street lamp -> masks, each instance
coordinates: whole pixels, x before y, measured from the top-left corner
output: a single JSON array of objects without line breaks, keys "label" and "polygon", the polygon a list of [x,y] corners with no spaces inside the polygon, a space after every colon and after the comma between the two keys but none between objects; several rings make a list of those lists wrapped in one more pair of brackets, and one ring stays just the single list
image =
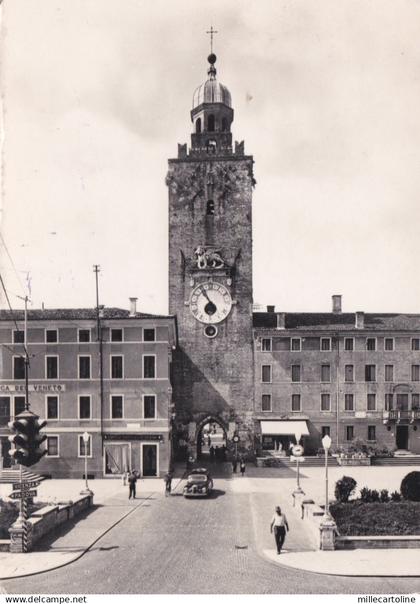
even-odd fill
[{"label": "street lamp", "polygon": [[298,450],[299,444],[300,444],[301,434],[299,431],[295,431],[296,447],[292,447],[292,453],[294,454],[296,462],[296,474],[297,480],[296,489],[293,494],[304,494],[304,492],[300,485],[300,457],[302,449]]},{"label": "street lamp", "polygon": [[90,440],[90,435],[89,433],[85,431],[82,436],[82,438],[84,443],[84,447],[85,469],[85,489],[81,491],[81,493],[79,494],[93,496],[93,492],[89,489],[88,481],[87,468],[87,450],[88,444]]},{"label": "street lamp", "polygon": [[330,437],[327,433],[322,439],[322,445],[324,449],[325,455],[325,502],[324,519],[330,519],[329,508],[328,484],[328,452],[331,446],[332,442]]}]

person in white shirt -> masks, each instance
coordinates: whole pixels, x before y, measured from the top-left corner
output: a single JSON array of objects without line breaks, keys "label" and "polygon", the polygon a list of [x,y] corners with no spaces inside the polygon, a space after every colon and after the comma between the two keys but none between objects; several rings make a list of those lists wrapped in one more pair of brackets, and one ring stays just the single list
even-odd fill
[{"label": "person in white shirt", "polygon": [[285,539],[286,533],[286,528],[289,532],[289,527],[286,516],[281,511],[281,509],[278,505],[275,509],[275,513],[272,518],[270,529],[272,534],[274,528],[274,535],[276,543],[277,550],[277,554],[280,554]]}]

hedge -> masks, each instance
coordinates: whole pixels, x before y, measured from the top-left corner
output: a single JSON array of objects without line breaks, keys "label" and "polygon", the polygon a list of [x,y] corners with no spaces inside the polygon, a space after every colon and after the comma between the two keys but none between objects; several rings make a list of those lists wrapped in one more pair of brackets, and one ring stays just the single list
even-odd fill
[{"label": "hedge", "polygon": [[330,512],[337,524],[338,530],[341,535],[363,536],[368,535],[420,535],[420,502],[404,501],[393,501],[386,503],[365,503],[359,500],[346,503],[335,503],[330,505]]}]

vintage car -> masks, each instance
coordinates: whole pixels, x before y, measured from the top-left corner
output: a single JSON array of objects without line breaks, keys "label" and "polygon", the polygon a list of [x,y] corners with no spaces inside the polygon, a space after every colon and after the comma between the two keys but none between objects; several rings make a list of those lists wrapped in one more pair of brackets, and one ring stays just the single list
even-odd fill
[{"label": "vintage car", "polygon": [[213,488],[213,481],[208,470],[204,468],[196,468],[190,472],[187,479],[187,483],[183,489],[183,493],[184,497],[203,497],[208,496],[211,492]]}]

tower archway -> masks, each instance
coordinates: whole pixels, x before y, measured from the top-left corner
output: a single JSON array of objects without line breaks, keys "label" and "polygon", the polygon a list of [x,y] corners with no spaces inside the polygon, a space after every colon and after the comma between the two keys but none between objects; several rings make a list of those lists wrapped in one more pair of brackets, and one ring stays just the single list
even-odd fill
[{"label": "tower archway", "polygon": [[197,460],[212,462],[222,462],[227,460],[227,439],[228,427],[225,422],[216,416],[209,415],[205,418],[197,425],[196,436],[196,442]]}]

